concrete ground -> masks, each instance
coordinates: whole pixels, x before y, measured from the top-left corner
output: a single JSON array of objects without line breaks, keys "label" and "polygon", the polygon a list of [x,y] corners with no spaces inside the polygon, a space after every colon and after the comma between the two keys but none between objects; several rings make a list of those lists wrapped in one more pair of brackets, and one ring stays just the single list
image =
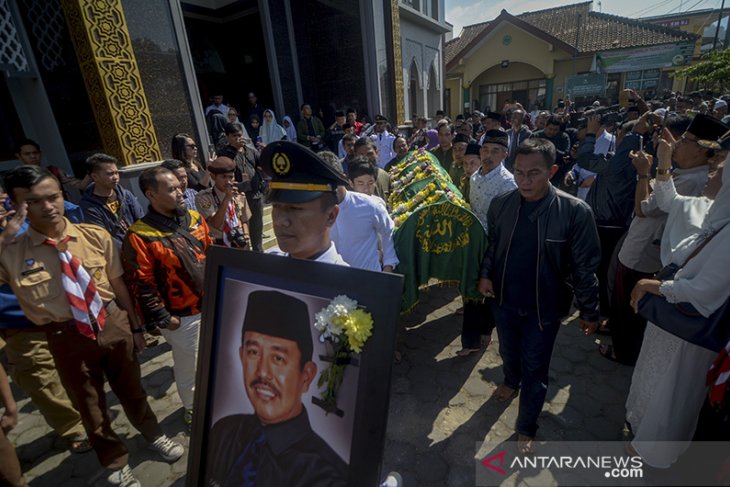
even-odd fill
[{"label": "concrete ground", "polygon": [[[402,364],[394,365],[383,474],[395,469],[403,475],[406,486],[469,486],[475,483],[475,456],[479,445],[497,444],[513,437],[518,401],[499,403],[489,398],[502,378],[496,331],[488,351],[463,358],[457,358],[462,316],[456,313],[462,304],[454,288],[434,286],[422,294],[422,301],[412,313],[402,319],[399,347],[403,354]],[[599,356],[594,337],[584,337],[572,320],[560,331],[552,360],[548,396],[540,421],[539,440],[618,440],[621,436],[625,400],[633,369],[610,362]],[[16,447],[27,479],[32,487],[52,487],[104,485],[103,472],[93,452],[74,456],[55,446],[56,438],[41,416],[19,389],[14,387],[20,410],[19,426],[8,435]],[[164,343],[141,354],[143,382],[150,397],[150,402],[166,433],[188,446],[189,442],[182,419],[182,411],[173,378],[170,347]],[[108,394],[110,409],[120,412],[113,426],[129,445],[132,468],[144,486],[184,485],[188,453],[172,466],[157,460],[137,431],[130,426],[114,395]],[[505,478],[504,485],[551,485],[550,476],[527,479]]]}]

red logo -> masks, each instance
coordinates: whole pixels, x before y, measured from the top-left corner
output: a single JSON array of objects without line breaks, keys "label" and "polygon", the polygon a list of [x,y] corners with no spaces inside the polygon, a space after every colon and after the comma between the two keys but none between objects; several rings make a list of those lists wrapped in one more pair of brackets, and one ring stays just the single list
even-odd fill
[{"label": "red logo", "polygon": [[[506,471],[502,468],[499,468],[504,464],[505,460],[506,450],[485,459],[481,462],[484,466],[489,468],[502,475],[506,475]],[[498,459],[498,466],[493,465],[492,462]]]}]

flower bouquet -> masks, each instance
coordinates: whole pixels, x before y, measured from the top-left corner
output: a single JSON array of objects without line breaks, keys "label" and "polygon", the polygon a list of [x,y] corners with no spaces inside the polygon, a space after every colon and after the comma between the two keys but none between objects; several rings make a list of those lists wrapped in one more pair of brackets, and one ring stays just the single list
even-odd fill
[{"label": "flower bouquet", "polygon": [[370,313],[358,307],[358,302],[344,295],[340,295],[335,297],[327,307],[315,314],[314,328],[319,332],[319,339],[332,354],[321,359],[332,363],[322,371],[317,384],[320,389],[324,388],[319,399],[316,403],[326,411],[342,414],[337,407],[337,392],[343,380],[345,367],[355,361],[353,354],[360,353],[365,343],[372,334],[373,321]]}]

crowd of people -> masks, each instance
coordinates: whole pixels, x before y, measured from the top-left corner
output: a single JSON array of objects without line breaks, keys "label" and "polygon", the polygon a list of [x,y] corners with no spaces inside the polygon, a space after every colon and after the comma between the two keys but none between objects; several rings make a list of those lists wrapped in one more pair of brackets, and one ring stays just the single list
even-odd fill
[{"label": "crowd of people", "polygon": [[[187,424],[192,424],[206,249],[213,245],[263,253],[264,204],[271,203],[277,254],[385,272],[397,272],[399,260],[393,241],[394,225],[388,210],[391,173],[412,150],[428,150],[461,191],[489,240],[476,285],[484,300],[463,300],[462,358],[485,350],[496,327],[505,380],[493,394],[501,402],[519,396],[520,406],[516,426],[521,452],[532,452],[546,393],[551,353],[562,320],[574,305],[584,334],[602,333],[612,339],[596,351],[608,360],[635,367],[626,407],[626,424],[635,437],[626,449],[656,467],[670,467],[693,440],[730,438],[727,385],[730,372],[729,355],[691,336],[677,336],[668,317],[639,312],[650,295],[669,303],[687,303],[710,324],[730,297],[730,278],[722,263],[728,260],[730,186],[722,169],[730,149],[726,102],[676,94],[647,101],[632,89],[625,92],[626,104],[605,107],[598,101],[580,109],[564,101],[552,110],[529,113],[518,103],[508,103],[500,110],[447,117],[442,111],[431,121],[413,114],[413,127],[400,130],[379,114],[368,125],[351,107],[338,110],[328,128],[306,103],[296,123],[287,115],[279,126],[274,111],[261,106],[252,92],[247,110],[228,107],[218,95],[205,110],[211,140],[198,142],[191,134],[176,134],[171,141],[172,158],[139,174],[139,187],[148,208],[120,184],[119,161],[101,152],[86,159],[86,176],[80,180],[44,163],[40,146],[30,139],[18,141],[16,151],[22,165],[5,175],[0,213],[0,331],[13,378],[73,453],[94,450],[112,485],[140,486],[129,466],[126,447],[112,427],[103,389],[107,380],[131,422],[166,462],[181,458],[183,447],[165,435],[147,402],[135,353],[164,339],[172,348],[175,381]],[[3,434],[17,422],[17,411],[3,371],[0,375],[0,398],[6,406],[0,433],[0,473],[13,485],[25,485],[12,445]]]}]

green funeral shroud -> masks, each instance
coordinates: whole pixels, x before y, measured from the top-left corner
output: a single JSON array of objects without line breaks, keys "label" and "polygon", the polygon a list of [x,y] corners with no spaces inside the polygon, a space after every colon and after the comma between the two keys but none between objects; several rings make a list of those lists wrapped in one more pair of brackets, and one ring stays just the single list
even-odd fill
[{"label": "green funeral shroud", "polygon": [[[400,262],[396,270],[405,276],[402,311],[409,311],[418,301],[419,287],[425,285],[431,278],[450,283],[457,283],[461,295],[467,299],[481,300],[482,296],[477,290],[480,266],[487,246],[486,234],[477,217],[469,210],[451,202],[445,195],[436,202],[417,209],[394,231],[394,244]],[[428,183],[428,178],[413,184],[414,194]],[[448,180],[448,186],[454,186]],[[405,192],[412,188],[406,188]]]}]

